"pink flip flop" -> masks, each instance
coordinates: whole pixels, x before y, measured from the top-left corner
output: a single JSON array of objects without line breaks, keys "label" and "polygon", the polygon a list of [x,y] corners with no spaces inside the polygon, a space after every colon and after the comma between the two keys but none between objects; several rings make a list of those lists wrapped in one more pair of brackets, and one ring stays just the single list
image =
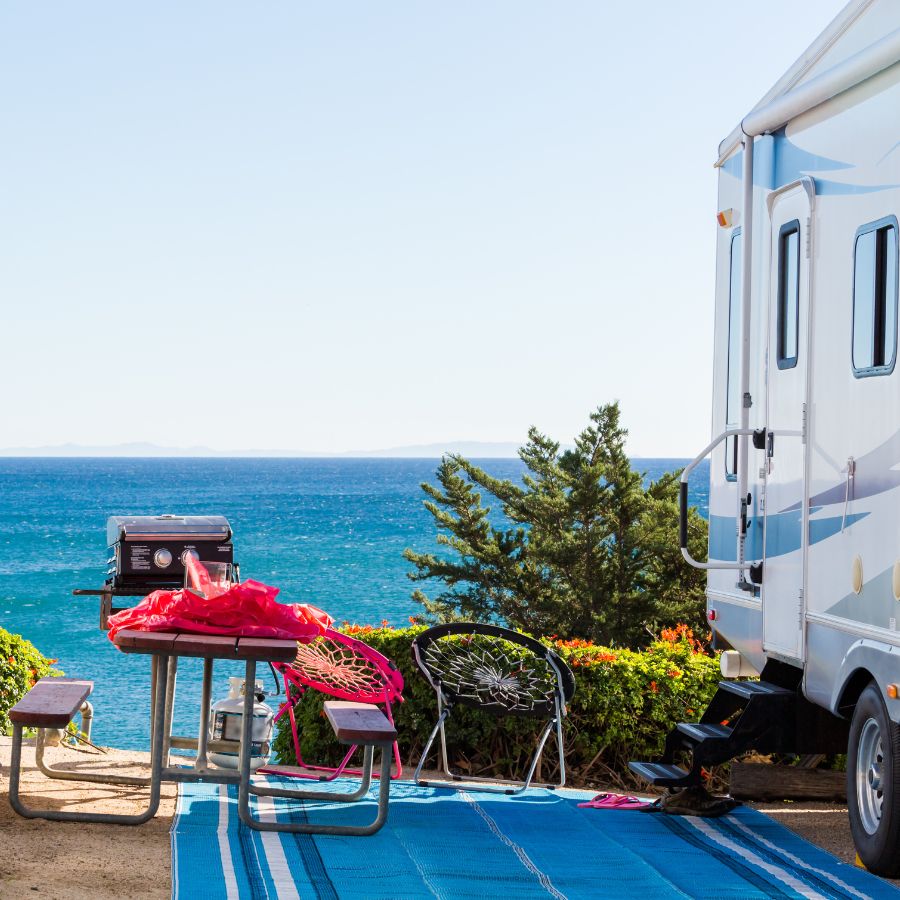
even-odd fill
[{"label": "pink flip flop", "polygon": [[652,805],[651,801],[642,800],[634,796],[611,793],[600,793],[590,800],[577,804],[578,807],[587,808],[609,809],[624,810],[643,809]]}]

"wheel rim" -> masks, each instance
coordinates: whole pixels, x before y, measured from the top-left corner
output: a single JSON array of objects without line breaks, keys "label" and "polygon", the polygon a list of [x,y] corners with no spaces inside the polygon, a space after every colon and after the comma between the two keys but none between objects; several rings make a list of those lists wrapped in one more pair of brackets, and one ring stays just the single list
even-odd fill
[{"label": "wheel rim", "polygon": [[871,835],[876,832],[881,821],[884,792],[884,758],[881,731],[877,719],[869,718],[865,723],[860,733],[856,764],[856,788],[860,822],[867,833]]}]

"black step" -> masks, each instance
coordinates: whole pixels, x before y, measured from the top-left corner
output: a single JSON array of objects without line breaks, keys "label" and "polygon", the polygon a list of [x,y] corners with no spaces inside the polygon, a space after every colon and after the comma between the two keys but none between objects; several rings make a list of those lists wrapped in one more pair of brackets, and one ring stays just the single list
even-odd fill
[{"label": "black step", "polygon": [[678,723],[677,730],[695,743],[700,743],[705,741],[726,740],[730,738],[734,730],[727,726],[715,724],[687,723]]},{"label": "black step", "polygon": [[795,697],[797,692],[771,683],[759,681],[721,681],[717,684],[720,690],[736,695],[744,699],[748,700],[754,697]]},{"label": "black step", "polygon": [[659,763],[631,761],[628,766],[636,775],[648,783],[664,787],[685,787],[700,784],[700,777],[675,765]]}]

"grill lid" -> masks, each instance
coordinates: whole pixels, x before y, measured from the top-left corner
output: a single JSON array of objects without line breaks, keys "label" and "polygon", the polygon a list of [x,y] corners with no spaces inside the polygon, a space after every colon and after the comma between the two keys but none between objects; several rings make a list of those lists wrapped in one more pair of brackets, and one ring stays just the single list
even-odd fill
[{"label": "grill lid", "polygon": [[222,516],[185,516],[163,515],[161,516],[109,516],[107,523],[107,544],[111,547],[122,541],[175,540],[188,540],[231,541],[232,531],[226,518]]}]

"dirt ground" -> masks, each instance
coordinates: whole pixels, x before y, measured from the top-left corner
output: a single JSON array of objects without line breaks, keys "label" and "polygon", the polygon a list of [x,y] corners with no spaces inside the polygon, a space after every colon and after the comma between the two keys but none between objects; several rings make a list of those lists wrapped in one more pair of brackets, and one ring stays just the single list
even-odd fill
[{"label": "dirt ground", "polygon": [[853,845],[846,806],[831,803],[807,801],[787,801],[779,803],[752,803],[747,804],[766,813],[783,825],[847,863],[854,863],[856,854]]},{"label": "dirt ground", "polygon": [[[86,825],[25,819],[15,814],[7,803],[10,739],[0,737],[0,849],[0,898],[47,897],[56,900],[121,900],[125,898],[170,898],[171,887],[170,829],[175,809],[176,785],[165,785],[159,814],[143,826]],[[32,741],[23,751],[22,796],[30,806],[137,813],[144,807],[144,789],[48,781],[35,768]],[[751,804],[792,830],[846,862],[853,863],[855,858],[845,806],[800,801],[780,803]],[[150,754],[111,750],[105,755],[90,755],[62,748],[49,748],[44,758],[49,765],[70,770],[112,767],[124,774],[145,774]]]},{"label": "dirt ground", "polygon": [[[7,800],[10,751],[10,739],[0,737],[0,764],[3,768],[0,794],[0,898],[48,897],[63,900],[120,900],[124,898],[170,898],[171,892],[169,831],[175,810],[176,785],[165,784],[159,813],[151,822],[140,826],[65,823],[23,818],[12,811]],[[20,794],[29,806],[71,810],[137,813],[144,809],[147,792],[143,788],[109,786],[47,780],[35,767],[32,741],[24,749]],[[49,748],[44,756],[48,765],[65,769],[113,768],[128,776],[146,774],[150,755],[112,750],[106,755],[89,755],[61,748]]]}]

